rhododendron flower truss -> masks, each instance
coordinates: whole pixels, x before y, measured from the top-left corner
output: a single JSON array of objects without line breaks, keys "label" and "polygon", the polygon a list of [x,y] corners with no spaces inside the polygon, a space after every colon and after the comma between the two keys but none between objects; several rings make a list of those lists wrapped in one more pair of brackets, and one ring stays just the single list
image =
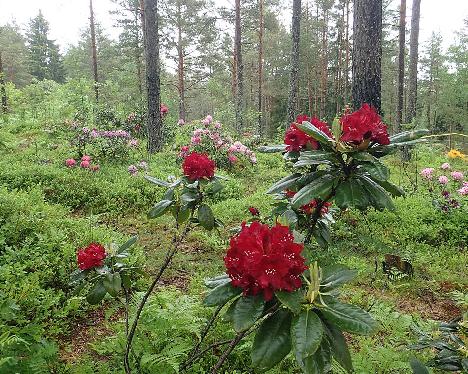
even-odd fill
[{"label": "rhododendron flower truss", "polygon": [[239,234],[231,239],[229,249],[224,260],[228,274],[234,286],[242,289],[245,295],[253,295],[262,294],[266,302],[273,297],[274,292],[282,290],[291,292],[301,286],[300,274],[308,268],[304,265],[305,260],[300,254],[303,248],[302,244],[295,243],[293,235],[287,226],[277,225],[271,228],[254,220],[249,227],[244,223]]},{"label": "rhododendron flower truss", "polygon": [[[306,270],[300,255],[302,245],[292,242],[288,227],[280,226],[270,227],[253,222],[250,226],[244,225],[239,235],[231,239],[231,244],[225,259],[227,273],[204,281],[210,290],[204,301],[205,306],[222,306],[227,304],[226,319],[231,322],[234,330],[239,333],[249,331],[257,323],[259,324],[253,343],[251,355],[253,367],[260,372],[265,372],[279,364],[291,351],[293,356],[304,373],[309,373],[308,367],[330,366],[333,359],[347,372],[353,372],[352,362],[343,332],[363,334],[371,334],[375,329],[376,323],[368,313],[353,305],[343,303],[334,297],[338,287],[354,278],[356,273],[339,264],[322,269],[315,262]],[[301,277],[295,277],[302,272]]]}]

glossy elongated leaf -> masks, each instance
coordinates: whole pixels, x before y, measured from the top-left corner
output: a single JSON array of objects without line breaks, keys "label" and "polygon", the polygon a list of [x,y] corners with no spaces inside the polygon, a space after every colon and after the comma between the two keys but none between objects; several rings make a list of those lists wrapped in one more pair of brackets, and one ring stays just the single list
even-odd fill
[{"label": "glossy elongated leaf", "polygon": [[170,183],[167,182],[156,178],[148,175],[145,175],[145,179],[146,179],[151,182],[159,186],[164,187],[169,187],[171,186]]},{"label": "glossy elongated leaf", "polygon": [[215,219],[213,213],[211,209],[208,205],[204,204],[203,204],[199,206],[198,211],[198,219],[201,226],[208,230],[212,230],[214,227],[215,223]]},{"label": "glossy elongated leaf", "polygon": [[429,371],[423,363],[415,358],[413,358],[410,360],[410,364],[413,374],[429,374]]},{"label": "glossy elongated leaf", "polygon": [[161,216],[166,213],[166,212],[170,206],[175,202],[171,200],[162,200],[156,204],[150,211],[148,214],[149,219],[150,218],[156,218]]},{"label": "glossy elongated leaf", "polygon": [[388,181],[386,181],[375,179],[371,177],[374,181],[382,187],[394,197],[398,197],[405,196],[405,194],[404,190]]},{"label": "glossy elongated leaf", "polygon": [[86,297],[86,300],[91,304],[98,304],[105,296],[107,292],[106,289],[103,284],[102,280],[99,280],[93,287],[90,291]]},{"label": "glossy elongated leaf", "polygon": [[211,289],[215,288],[220,285],[227,283],[229,283],[231,280],[227,274],[223,274],[212,278],[205,279],[204,284],[205,282],[205,286]]},{"label": "glossy elongated leaf", "polygon": [[321,374],[328,373],[331,369],[331,365],[332,355],[330,345],[327,339],[323,338],[321,343],[315,354],[304,359],[303,366],[303,370],[305,374]]},{"label": "glossy elongated leaf", "polygon": [[321,288],[321,292],[327,292],[340,286],[348,282],[356,277],[358,271],[348,269],[348,268],[342,265],[336,264],[323,268],[322,272]]},{"label": "glossy elongated leaf", "polygon": [[295,185],[297,181],[302,175],[298,173],[294,173],[296,174],[289,175],[283,178],[268,189],[267,194],[272,194],[281,192],[290,187]]},{"label": "glossy elongated leaf", "polygon": [[260,295],[255,296],[250,296],[240,297],[236,302],[233,312],[232,317],[233,327],[236,332],[240,332],[246,330],[252,326],[262,315],[264,309],[265,303],[264,298]]},{"label": "glossy elongated leaf", "polygon": [[390,210],[394,210],[394,207],[393,203],[383,187],[382,187],[370,178],[362,175],[358,177],[360,181],[368,193],[373,206],[379,210],[389,209]]},{"label": "glossy elongated leaf", "polygon": [[324,327],[325,334],[327,335],[331,350],[334,358],[339,364],[339,365],[349,373],[353,373],[353,368],[351,356],[348,347],[346,340],[341,330],[330,324],[325,322]]},{"label": "glossy elongated leaf", "polygon": [[300,124],[297,125],[298,128],[315,139],[316,140],[321,144],[326,147],[331,147],[333,144],[333,140],[328,137],[327,135],[312,124],[309,122],[305,121]]},{"label": "glossy elongated leaf", "polygon": [[222,305],[242,292],[240,288],[232,286],[231,282],[221,284],[213,289],[207,296],[204,300],[204,305],[209,306],[213,306]]},{"label": "glossy elongated leaf", "polygon": [[214,180],[216,181],[212,182],[209,188],[208,193],[212,195],[213,195],[221,191],[224,187],[224,185],[218,180]]},{"label": "glossy elongated leaf", "polygon": [[296,193],[291,202],[292,206],[296,208],[309,203],[311,200],[319,198],[323,199],[327,197],[333,189],[336,178],[330,175],[324,175],[316,179],[311,182]]},{"label": "glossy elongated leaf", "polygon": [[275,145],[261,146],[257,148],[257,151],[261,153],[273,153],[284,152],[286,149],[286,145],[282,144],[283,145]]},{"label": "glossy elongated leaf", "polygon": [[186,221],[190,216],[191,210],[188,208],[182,207],[178,207],[178,208],[176,211],[176,219],[179,224],[180,224]]},{"label": "glossy elongated leaf", "polygon": [[356,179],[351,178],[340,183],[336,189],[335,202],[338,207],[343,209],[348,208],[355,207],[359,209],[365,209],[369,204],[366,191]]},{"label": "glossy elongated leaf", "polygon": [[330,229],[323,219],[319,219],[321,220],[318,220],[316,225],[313,230],[313,233],[314,237],[319,245],[323,248],[327,248],[331,241]]},{"label": "glossy elongated leaf", "polygon": [[301,311],[302,303],[304,300],[304,290],[298,289],[292,292],[282,291],[276,291],[275,294],[276,296],[283,305],[289,309],[295,314],[299,314]]},{"label": "glossy elongated leaf", "polygon": [[360,165],[359,171],[362,172],[367,172],[374,179],[385,181],[389,178],[390,174],[388,168],[379,161],[377,159],[373,162],[366,162]]},{"label": "glossy elongated leaf", "polygon": [[307,152],[302,152],[300,156],[298,161],[294,165],[294,167],[299,167],[311,165],[317,165],[325,163],[329,164],[335,159],[334,154],[330,152],[316,151],[305,151]]},{"label": "glossy elongated leaf", "polygon": [[343,330],[359,334],[369,334],[373,332],[376,327],[376,323],[370,315],[360,308],[350,304],[344,304],[331,297],[324,297],[326,306],[320,309],[322,313],[328,322],[337,326]]},{"label": "glossy elongated leaf", "polygon": [[283,225],[288,226],[293,226],[297,223],[298,219],[297,214],[291,209],[287,209],[279,216],[277,221]]},{"label": "glossy elongated leaf", "polygon": [[390,144],[394,143],[398,143],[410,141],[420,138],[423,136],[430,134],[430,130],[426,129],[417,129],[419,130],[406,131],[390,136]]},{"label": "glossy elongated leaf", "polygon": [[371,162],[375,160],[375,157],[370,154],[369,153],[360,151],[361,152],[355,152],[350,154],[349,156],[356,160],[362,161],[366,161]]},{"label": "glossy elongated leaf", "polygon": [[261,372],[267,371],[279,363],[291,350],[291,337],[290,333],[291,321],[291,313],[285,309],[281,309],[263,322],[255,336],[251,353],[252,362],[253,366]]},{"label": "glossy elongated leaf", "polygon": [[300,366],[304,359],[314,354],[317,350],[321,343],[324,332],[322,322],[316,313],[311,310],[305,310],[293,318],[291,326],[291,332],[292,346],[295,352],[296,358]]},{"label": "glossy elongated leaf", "polygon": [[121,283],[121,278],[119,273],[107,273],[103,280],[103,284],[106,290],[111,296],[116,297],[120,291],[121,289],[122,281]]},{"label": "glossy elongated leaf", "polygon": [[180,196],[180,200],[186,205],[199,199],[197,198],[199,197],[197,193],[192,191],[189,191],[184,193]]},{"label": "glossy elongated leaf", "polygon": [[128,249],[134,244],[135,244],[138,239],[138,236],[134,236],[131,238],[126,242],[118,248],[117,253],[120,254],[127,250]]}]

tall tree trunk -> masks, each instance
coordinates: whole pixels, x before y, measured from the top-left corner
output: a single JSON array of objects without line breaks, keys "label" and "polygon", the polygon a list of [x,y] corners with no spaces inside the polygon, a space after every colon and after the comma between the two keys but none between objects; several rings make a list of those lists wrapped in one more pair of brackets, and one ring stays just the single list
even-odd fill
[{"label": "tall tree trunk", "polygon": [[320,109],[320,118],[323,118],[325,115],[327,95],[328,61],[328,55],[327,51],[328,45],[327,35],[328,23],[328,9],[325,7],[327,6],[324,2],[322,12],[323,10],[322,31],[322,40],[321,63],[321,70]]},{"label": "tall tree trunk", "polygon": [[292,42],[291,59],[290,84],[288,102],[287,112],[288,118],[288,123],[294,122],[295,117],[295,113],[297,109],[298,91],[299,56],[300,27],[301,9],[301,0],[293,0],[292,30]]},{"label": "tall tree trunk", "polygon": [[148,139],[148,153],[154,153],[160,150],[163,144],[162,133],[162,121],[160,109],[160,68],[159,45],[159,29],[157,9],[158,4],[158,0],[145,0],[144,14],[145,14],[146,66],[147,95],[148,111],[147,117]]},{"label": "tall tree trunk", "polygon": [[410,40],[410,52],[408,88],[408,104],[406,114],[406,122],[410,124],[416,115],[417,95],[417,76],[419,37],[420,4],[422,0],[413,0],[412,7],[411,29]]},{"label": "tall tree trunk", "polygon": [[236,119],[236,129],[239,134],[242,131],[243,125],[243,74],[242,51],[241,24],[240,4],[240,0],[235,0],[235,53],[236,77],[235,81],[236,85],[235,109]]},{"label": "tall tree trunk", "polygon": [[346,16],[345,39],[345,65],[344,72],[345,76],[344,85],[344,101],[345,103],[349,103],[350,98],[349,89],[349,71],[350,53],[349,30],[349,12],[350,14],[349,8],[350,0],[346,0]]},{"label": "tall tree trunk", "polygon": [[8,110],[7,103],[6,85],[3,67],[2,58],[2,52],[0,49],[0,85],[1,103],[2,113],[7,113],[7,108]]},{"label": "tall tree trunk", "polygon": [[258,115],[258,133],[262,136],[264,132],[263,129],[263,108],[262,104],[263,94],[263,47],[264,25],[264,9],[263,11],[264,0],[258,0],[259,14],[259,29],[258,36],[259,40],[258,53],[258,99],[257,103]]},{"label": "tall tree trunk", "polygon": [[93,7],[92,0],[90,0],[89,7],[90,5],[90,29],[91,37],[92,59],[93,73],[94,81],[94,85],[95,97],[97,103],[99,100],[99,87],[98,72],[97,57],[96,42],[95,27]]},{"label": "tall tree trunk", "polygon": [[[311,61],[311,48],[306,48],[306,66],[307,86],[308,108],[309,115],[310,114],[314,113],[313,106],[313,97],[312,78],[311,74],[312,70]],[[309,1],[307,1],[306,4],[305,17],[306,15],[305,24],[305,36],[307,40],[311,40],[310,30],[309,7]]]},{"label": "tall tree trunk", "polygon": [[342,64],[344,44],[344,34],[345,12],[345,6],[343,2],[342,6],[343,6],[341,15],[339,28],[337,40],[338,50],[337,56],[336,87],[336,104],[335,113],[338,114],[343,103],[343,99],[344,95],[343,90],[344,90],[343,85],[343,68]]},{"label": "tall tree trunk", "polygon": [[138,89],[140,96],[142,95],[143,91],[142,77],[141,60],[141,55],[140,50],[141,42],[138,31],[140,22],[140,10],[137,5],[135,9],[134,17],[135,35],[135,55],[136,73],[137,77]]},{"label": "tall tree trunk", "polygon": [[178,67],[177,71],[178,77],[178,82],[179,104],[179,119],[186,120],[185,97],[185,85],[184,56],[184,52],[182,42],[182,34],[181,21],[182,23],[181,14],[181,6],[180,2],[177,2],[177,19],[178,39],[177,43],[178,59]]},{"label": "tall tree trunk", "polygon": [[354,31],[352,67],[352,95],[354,108],[358,109],[363,103],[367,103],[371,105],[379,112],[381,112],[381,67],[382,45],[382,0],[354,0],[354,18],[353,27]]},{"label": "tall tree trunk", "polygon": [[406,23],[406,0],[401,0],[400,5],[399,33],[399,42],[398,65],[397,97],[396,119],[395,122],[395,132],[400,132],[403,115],[404,84],[405,54],[405,45]]}]

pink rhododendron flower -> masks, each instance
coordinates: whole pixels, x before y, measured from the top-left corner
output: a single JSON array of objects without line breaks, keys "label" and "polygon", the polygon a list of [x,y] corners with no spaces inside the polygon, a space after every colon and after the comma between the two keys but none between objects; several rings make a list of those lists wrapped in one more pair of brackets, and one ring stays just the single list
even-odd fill
[{"label": "pink rhododendron flower", "polygon": [[85,161],[90,162],[91,160],[91,156],[87,155],[83,155],[85,156],[82,156],[81,161]]},{"label": "pink rhododendron flower", "polygon": [[82,129],[83,133],[88,134],[90,131],[91,130],[87,127],[83,127]]},{"label": "pink rhododendron flower", "polygon": [[86,161],[81,161],[80,163],[80,167],[85,168],[89,168],[90,166],[90,162],[85,160]]},{"label": "pink rhododendron flower", "polygon": [[465,196],[468,195],[468,186],[463,186],[463,187],[456,191],[458,191],[458,192],[461,196]]},{"label": "pink rhododendron flower", "polygon": [[451,177],[455,180],[458,181],[462,181],[464,177],[463,173],[458,171],[454,171],[451,173]]},{"label": "pink rhododendron flower", "polygon": [[447,184],[448,182],[448,178],[445,176],[443,175],[438,178],[440,179],[438,179],[440,184]]},{"label": "pink rhododendron flower", "polygon": [[450,169],[450,164],[446,162],[447,163],[443,163],[441,166],[441,169],[446,170]]},{"label": "pink rhododendron flower", "polygon": [[76,165],[76,161],[73,159],[67,159],[65,162],[67,167],[74,167]]},{"label": "pink rhododendron flower", "polygon": [[141,160],[138,164],[138,167],[144,170],[147,170],[148,168],[148,166],[147,162],[142,160],[142,162]]},{"label": "pink rhododendron flower", "polygon": [[183,126],[185,123],[184,118],[183,120],[182,118],[178,120],[178,125]]},{"label": "pink rhododendron flower", "polygon": [[233,164],[237,162],[238,160],[238,158],[237,157],[233,155],[229,155],[229,157],[228,157],[230,162]]},{"label": "pink rhododendron flower", "polygon": [[217,130],[221,129],[222,126],[220,122],[216,122],[214,125],[215,129],[219,129]]},{"label": "pink rhododendron flower", "polygon": [[128,145],[131,147],[135,148],[138,147],[139,143],[139,140],[135,138],[134,138],[130,140]]},{"label": "pink rhododendron flower", "polygon": [[428,179],[432,179],[434,170],[433,168],[424,168],[420,173],[423,178]]},{"label": "pink rhododendron flower", "polygon": [[138,171],[138,170],[137,166],[136,166],[132,164],[132,165],[129,166],[127,170],[128,170],[129,173],[133,176],[137,175]]},{"label": "pink rhododendron flower", "polygon": [[197,136],[198,137],[192,137],[191,139],[191,143],[194,144],[199,144],[201,142],[201,138]]}]

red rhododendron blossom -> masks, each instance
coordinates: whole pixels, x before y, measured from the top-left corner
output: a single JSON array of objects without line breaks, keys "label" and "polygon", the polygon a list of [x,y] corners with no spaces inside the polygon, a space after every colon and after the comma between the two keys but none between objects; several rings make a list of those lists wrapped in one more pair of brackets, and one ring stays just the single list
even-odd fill
[{"label": "red rhododendron blossom", "polygon": [[78,265],[81,270],[86,270],[95,267],[99,267],[103,265],[103,261],[107,255],[105,249],[101,244],[95,243],[91,243],[85,248],[78,251],[77,255],[77,259]]},{"label": "red rhododendron blossom", "polygon": [[320,121],[318,118],[314,117],[313,117],[310,122],[317,128],[327,135],[328,137],[333,138],[332,132],[331,131],[327,123],[325,122]]},{"label": "red rhododendron blossom", "polygon": [[293,123],[285,133],[284,143],[287,145],[286,150],[289,151],[300,151],[308,147],[312,149],[318,149],[319,145],[317,141],[297,127],[296,123]]},{"label": "red rhododendron blossom", "polygon": [[203,179],[209,179],[213,178],[215,170],[215,162],[210,159],[207,155],[193,152],[185,158],[182,165],[184,174],[189,180],[193,181]]},{"label": "red rhododendron blossom", "polygon": [[290,189],[286,189],[284,192],[286,196],[286,197],[291,198],[295,196],[296,192]]},{"label": "red rhododendron blossom", "polygon": [[[300,209],[307,215],[311,215],[315,210],[318,204],[317,200],[313,199],[312,201],[307,204],[303,205]],[[325,202],[322,207],[320,211],[321,215],[323,215],[327,213],[329,209],[329,208],[332,204],[329,202]]]},{"label": "red rhododendron blossom", "polygon": [[291,292],[301,287],[300,275],[307,269],[304,258],[300,255],[304,246],[294,242],[294,238],[288,227],[278,224],[272,228],[255,220],[248,227],[244,221],[239,234],[231,238],[229,248],[224,260],[227,271],[233,286],[243,288],[243,295],[253,295],[262,294],[266,301],[271,300],[275,291],[280,290]]},{"label": "red rhododendron blossom", "polygon": [[383,124],[381,118],[375,110],[375,109],[367,104],[363,104],[360,109],[352,113],[343,115],[340,120],[342,128],[342,135],[340,140],[358,145],[367,140],[373,141],[383,145],[388,145],[390,142],[386,125]]}]

